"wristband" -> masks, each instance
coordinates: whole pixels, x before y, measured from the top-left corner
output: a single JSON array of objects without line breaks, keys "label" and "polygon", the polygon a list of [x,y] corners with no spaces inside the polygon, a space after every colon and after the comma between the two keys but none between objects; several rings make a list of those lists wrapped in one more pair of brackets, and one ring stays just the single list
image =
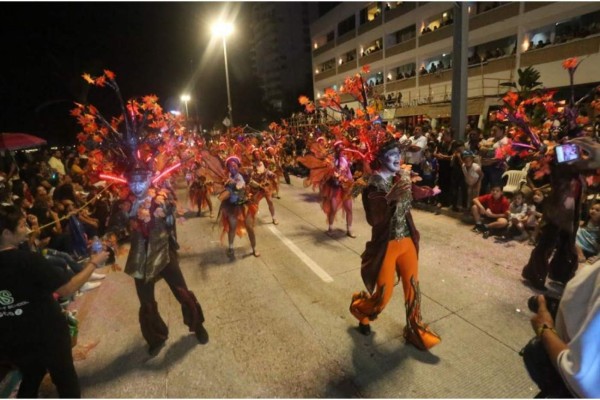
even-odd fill
[{"label": "wristband", "polygon": [[555,334],[558,335],[557,331],[552,327],[548,326],[547,324],[543,324],[542,326],[537,329],[536,330],[536,336],[540,338],[543,334],[545,330],[549,330]]}]

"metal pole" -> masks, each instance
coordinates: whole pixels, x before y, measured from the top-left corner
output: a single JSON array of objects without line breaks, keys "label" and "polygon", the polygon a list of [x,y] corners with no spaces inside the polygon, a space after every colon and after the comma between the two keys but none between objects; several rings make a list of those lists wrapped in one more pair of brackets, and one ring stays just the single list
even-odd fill
[{"label": "metal pole", "polygon": [[189,119],[188,105],[188,101],[186,99],[185,103],[186,115],[186,119]]},{"label": "metal pole", "polygon": [[455,137],[462,140],[465,140],[465,131],[467,116],[467,71],[468,65],[467,61],[468,53],[468,30],[469,20],[467,3],[456,2],[454,8],[453,47],[453,70],[452,83],[451,122]]},{"label": "metal pole", "polygon": [[227,89],[228,105],[228,115],[230,122],[230,127],[233,127],[232,106],[231,102],[230,87],[229,81],[228,66],[227,58],[226,41],[225,37],[223,37],[223,42],[224,56],[225,62],[226,84]]}]

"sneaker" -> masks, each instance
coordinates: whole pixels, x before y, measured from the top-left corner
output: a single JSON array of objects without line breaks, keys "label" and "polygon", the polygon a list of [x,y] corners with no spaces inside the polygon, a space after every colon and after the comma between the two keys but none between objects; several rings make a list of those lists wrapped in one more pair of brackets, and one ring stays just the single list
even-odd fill
[{"label": "sneaker", "polygon": [[101,282],[86,282],[80,289],[79,291],[82,292],[86,292],[95,289],[101,285]]},{"label": "sneaker", "polygon": [[482,237],[485,239],[489,238],[490,234],[489,230],[485,230],[482,234]]},{"label": "sneaker", "polygon": [[476,224],[472,229],[473,232],[481,233],[486,231],[486,228],[484,224],[480,223],[478,224]]},{"label": "sneaker", "polygon": [[96,281],[101,280],[106,278],[106,276],[107,275],[94,272],[90,277],[90,281]]}]

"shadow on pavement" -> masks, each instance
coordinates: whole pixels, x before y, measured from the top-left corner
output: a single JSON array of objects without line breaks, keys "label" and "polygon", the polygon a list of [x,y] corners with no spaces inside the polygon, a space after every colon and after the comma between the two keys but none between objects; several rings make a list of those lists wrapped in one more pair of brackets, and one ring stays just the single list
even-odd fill
[{"label": "shadow on pavement", "polygon": [[348,327],[347,332],[354,341],[352,360],[354,374],[350,374],[343,378],[329,382],[322,397],[331,398],[344,398],[369,397],[368,393],[363,393],[368,386],[375,385],[380,381],[386,379],[387,375],[402,366],[405,360],[411,358],[427,364],[436,364],[440,362],[439,358],[431,353],[420,351],[408,343],[390,352],[381,350],[374,345],[375,331],[368,336],[361,335],[355,327]]},{"label": "shadow on pavement", "polygon": [[[165,345],[159,354],[153,357],[148,354],[148,347],[140,336],[140,344],[120,355],[110,363],[98,369],[92,371],[88,374],[83,374],[79,375],[80,384],[82,388],[90,387],[103,384],[120,379],[132,372],[141,370],[154,371],[168,371],[168,367],[179,361],[196,346],[199,344],[196,338],[193,334],[180,337],[176,342],[171,344],[167,341]],[[159,362],[155,362],[163,353],[165,354]]]}]

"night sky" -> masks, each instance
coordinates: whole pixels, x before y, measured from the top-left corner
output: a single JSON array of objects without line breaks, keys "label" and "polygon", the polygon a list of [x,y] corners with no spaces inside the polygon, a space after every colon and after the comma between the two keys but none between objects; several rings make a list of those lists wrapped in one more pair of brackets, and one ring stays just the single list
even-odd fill
[{"label": "night sky", "polygon": [[256,126],[266,117],[260,105],[260,91],[252,75],[248,58],[249,46],[248,3],[131,3],[113,2],[109,3],[3,3],[0,18],[0,35],[2,42],[0,85],[0,131],[34,133],[54,143],[71,143],[78,128],[68,113],[75,101],[92,103],[108,116],[116,113],[117,102],[111,89],[91,87],[80,76],[85,72],[97,77],[104,68],[114,71],[124,99],[155,93],[166,110],[179,108],[179,96],[186,91],[192,96],[189,106],[190,116],[197,116],[204,127],[209,129],[226,115],[226,94],[223,49],[220,41],[211,40],[210,26],[222,13],[234,22],[237,31],[227,44],[234,117],[235,122]]}]

